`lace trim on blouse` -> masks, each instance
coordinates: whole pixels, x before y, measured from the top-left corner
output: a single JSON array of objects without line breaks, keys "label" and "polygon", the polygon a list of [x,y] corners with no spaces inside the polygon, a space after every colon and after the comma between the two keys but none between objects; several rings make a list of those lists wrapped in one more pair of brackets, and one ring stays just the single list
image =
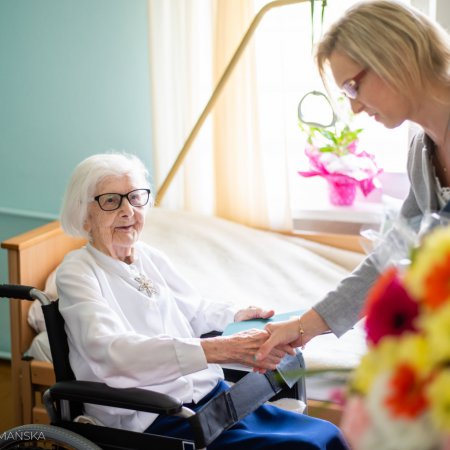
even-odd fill
[{"label": "lace trim on blouse", "polygon": [[450,187],[442,187],[439,179],[435,174],[436,190],[438,199],[440,207],[441,208],[443,208],[450,200]]},{"label": "lace trim on blouse", "polygon": [[[437,175],[436,170],[435,164],[432,163],[433,173],[436,185],[436,193],[438,200],[440,208],[443,208],[450,200],[450,187],[445,186],[443,187]],[[434,143],[429,136],[426,135],[427,145],[431,148],[433,153],[432,156],[432,161],[435,161],[435,157],[436,147]]]}]

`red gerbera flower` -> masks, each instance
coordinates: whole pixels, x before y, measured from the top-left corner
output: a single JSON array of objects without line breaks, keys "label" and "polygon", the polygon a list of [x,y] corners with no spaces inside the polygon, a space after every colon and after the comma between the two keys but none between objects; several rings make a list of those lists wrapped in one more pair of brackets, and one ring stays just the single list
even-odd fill
[{"label": "red gerbera flower", "polygon": [[419,378],[415,370],[409,364],[401,364],[396,369],[390,381],[390,386],[391,390],[389,395],[385,401],[386,405],[395,416],[400,416],[408,419],[412,419],[416,417],[427,408],[428,404],[425,394],[425,389],[426,381]]},{"label": "red gerbera flower", "polygon": [[408,293],[399,280],[398,273],[396,269],[392,267],[382,274],[369,292],[363,314],[367,316],[365,325],[367,334],[367,340],[375,345],[386,335],[400,335],[406,331],[417,331],[414,322],[419,312],[419,305]]}]

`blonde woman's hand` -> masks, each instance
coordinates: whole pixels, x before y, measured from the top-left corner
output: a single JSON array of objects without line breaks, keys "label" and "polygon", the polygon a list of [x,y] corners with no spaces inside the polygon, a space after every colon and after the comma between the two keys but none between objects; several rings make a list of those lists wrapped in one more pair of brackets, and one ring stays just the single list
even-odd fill
[{"label": "blonde woman's hand", "polygon": [[282,345],[289,345],[292,347],[301,347],[314,337],[329,330],[329,327],[319,314],[315,310],[311,309],[302,316],[298,316],[282,322],[273,322],[269,323],[265,326],[265,330],[271,335],[261,346],[256,355],[256,361],[262,362],[269,355],[273,348]]}]

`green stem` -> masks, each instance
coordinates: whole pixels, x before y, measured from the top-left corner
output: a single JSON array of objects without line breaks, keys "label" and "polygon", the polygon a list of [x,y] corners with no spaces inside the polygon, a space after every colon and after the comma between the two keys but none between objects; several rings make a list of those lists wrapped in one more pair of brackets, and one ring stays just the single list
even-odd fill
[{"label": "green stem", "polygon": [[314,8],[315,0],[310,0],[311,19],[311,49],[313,49],[314,45],[314,14],[315,6]]}]

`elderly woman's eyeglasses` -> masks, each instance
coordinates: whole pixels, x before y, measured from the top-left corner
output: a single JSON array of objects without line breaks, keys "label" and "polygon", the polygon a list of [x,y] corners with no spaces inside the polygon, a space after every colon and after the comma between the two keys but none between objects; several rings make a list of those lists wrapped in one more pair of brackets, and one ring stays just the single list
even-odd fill
[{"label": "elderly woman's eyeglasses", "polygon": [[150,194],[150,189],[136,189],[126,194],[112,193],[107,193],[96,196],[94,199],[99,205],[102,210],[106,211],[110,211],[117,210],[122,205],[123,198],[127,198],[127,199],[131,206],[138,207],[144,206],[148,203]]},{"label": "elderly woman's eyeglasses", "polygon": [[363,78],[367,73],[367,69],[362,69],[356,76],[351,79],[345,81],[342,86],[342,90],[345,96],[350,99],[353,100],[357,99],[358,92],[360,85],[360,83]]}]

